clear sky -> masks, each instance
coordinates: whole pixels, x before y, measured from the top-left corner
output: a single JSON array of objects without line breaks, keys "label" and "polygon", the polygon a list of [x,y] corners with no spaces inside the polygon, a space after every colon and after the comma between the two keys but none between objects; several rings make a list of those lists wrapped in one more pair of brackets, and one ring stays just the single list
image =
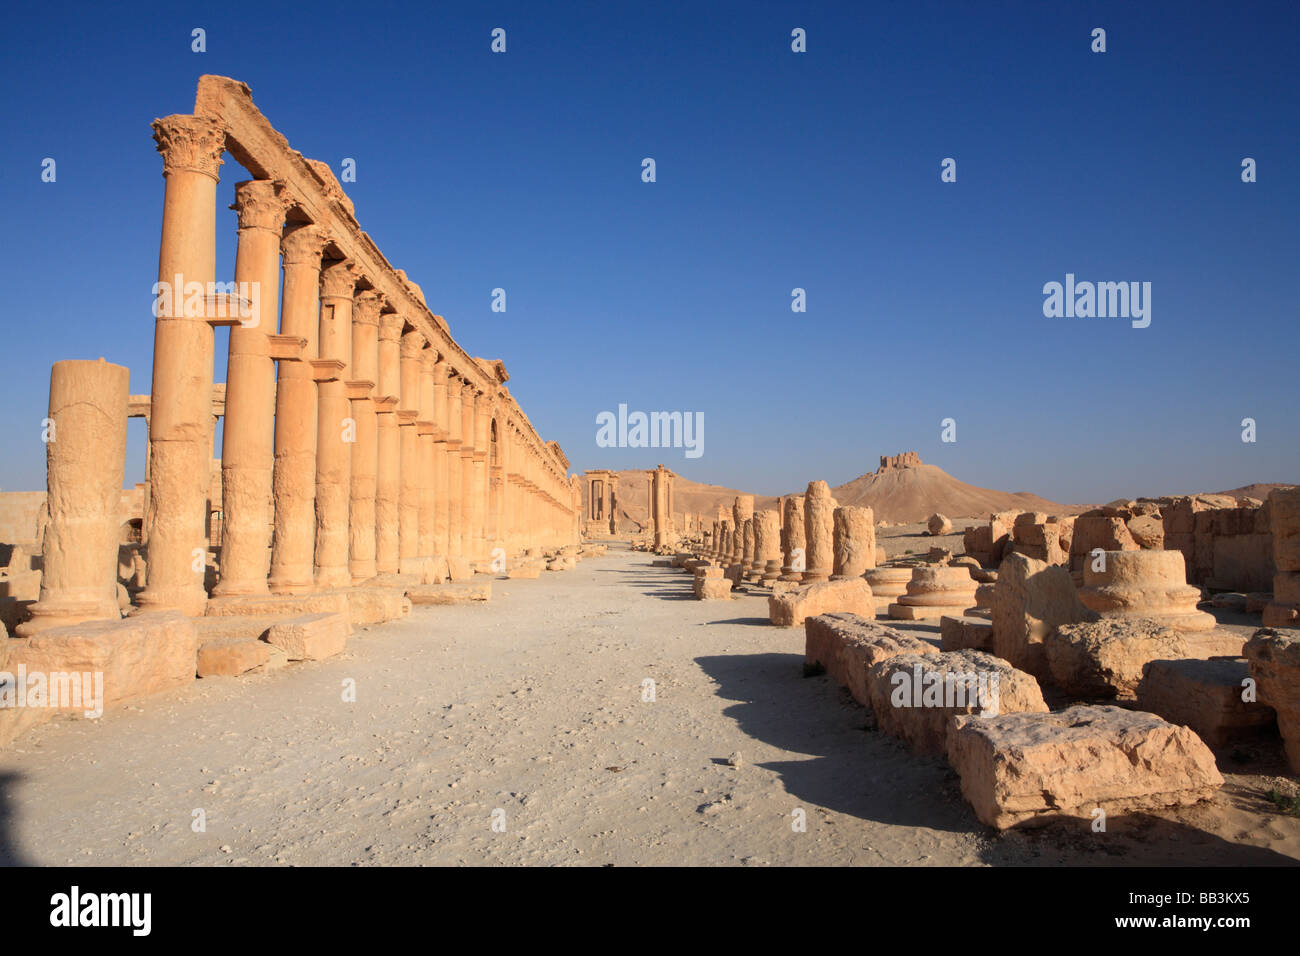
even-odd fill
[{"label": "clear sky", "polygon": [[[6,217],[0,489],[42,489],[49,364],[60,358],[104,358],[131,367],[133,392],[148,392],[163,178],[148,124],[156,116],[190,112],[200,73],[237,77],[294,148],[335,168],[354,158],[358,179],[346,185],[361,224],[395,266],[406,270],[470,354],[505,360],[512,390],[544,438],[559,440],[576,470],[667,465],[690,478],[776,494],[821,477],[838,484],[876,467],[878,456],[910,449],[967,482],[1073,502],[1234,487],[1253,481],[1300,481],[1298,278],[1300,259],[1300,5],[1293,3],[698,3],[225,3],[213,6],[45,3],[5,11],[0,198]],[[633,410],[703,413],[704,453],[597,447],[596,416],[623,403]],[[1151,326],[1114,318],[1045,318],[1043,286],[1073,273],[1081,280],[1151,282]],[[218,279],[234,273],[233,184],[248,175],[228,156],[219,192]],[[143,423],[131,423],[127,482],[143,477]],[[941,160],[956,159],[957,182],[940,182]],[[1256,160],[1258,182],[1242,183],[1242,158]],[[218,380],[224,380],[225,331],[217,330]],[[807,312],[791,312],[793,288],[806,289]],[[791,51],[792,29],[806,30],[807,53]],[[191,52],[193,28],[206,29],[206,53]],[[1106,53],[1091,52],[1093,28],[1106,29]],[[57,181],[41,182],[43,158],[56,159]],[[955,419],[957,442],[941,442],[942,419]],[[490,52],[495,27],[506,30],[506,53]],[[492,312],[492,289],[506,289],[506,313]],[[643,158],[655,159],[657,182],[642,182]],[[1256,420],[1257,442],[1240,440],[1246,417]]]}]

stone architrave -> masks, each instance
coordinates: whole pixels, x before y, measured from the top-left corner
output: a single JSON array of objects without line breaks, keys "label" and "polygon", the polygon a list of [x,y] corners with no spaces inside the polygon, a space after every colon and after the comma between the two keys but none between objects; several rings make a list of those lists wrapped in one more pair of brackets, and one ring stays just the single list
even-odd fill
[{"label": "stone architrave", "polygon": [[18,635],[24,638],[53,627],[101,619],[119,619],[121,614],[117,598],[117,570],[120,498],[124,472],[129,370],[101,359],[97,361],[62,361],[54,363],[51,373],[48,422],[46,430],[48,520],[42,545],[43,571],[38,601],[29,608],[31,619],[17,628]]}]

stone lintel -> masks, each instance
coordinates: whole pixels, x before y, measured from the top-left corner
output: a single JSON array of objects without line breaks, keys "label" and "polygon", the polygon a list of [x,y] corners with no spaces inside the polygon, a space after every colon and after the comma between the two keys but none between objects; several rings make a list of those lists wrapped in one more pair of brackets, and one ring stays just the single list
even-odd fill
[{"label": "stone lintel", "polygon": [[301,361],[303,351],[307,343],[307,339],[295,336],[277,334],[268,336],[269,355],[273,360],[282,361]]}]

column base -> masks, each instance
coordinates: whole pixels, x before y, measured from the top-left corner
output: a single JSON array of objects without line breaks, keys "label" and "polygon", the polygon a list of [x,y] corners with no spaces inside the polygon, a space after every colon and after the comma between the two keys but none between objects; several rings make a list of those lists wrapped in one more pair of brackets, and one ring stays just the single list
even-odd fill
[{"label": "column base", "polygon": [[53,628],[100,620],[121,620],[122,612],[116,601],[63,602],[43,605],[38,601],[28,608],[30,619],[18,625],[15,630],[15,635],[20,638],[27,638]]},{"label": "column base", "polygon": [[202,588],[194,587],[156,588],[147,587],[134,598],[136,606],[130,614],[174,610],[189,616],[203,616],[209,595]]}]

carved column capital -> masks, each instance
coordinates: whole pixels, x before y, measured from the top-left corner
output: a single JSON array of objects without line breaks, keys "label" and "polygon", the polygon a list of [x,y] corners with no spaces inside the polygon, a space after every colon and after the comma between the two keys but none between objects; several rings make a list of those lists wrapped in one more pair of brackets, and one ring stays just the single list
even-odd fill
[{"label": "carved column capital", "polygon": [[328,240],[320,228],[313,224],[289,226],[282,234],[281,247],[285,265],[313,263],[319,268],[322,252]]},{"label": "carved column capital", "polygon": [[226,139],[224,126],[214,118],[177,114],[152,121],[152,126],[158,151],[164,157],[164,177],[178,170],[196,171],[218,181]]},{"label": "carved column capital", "polygon": [[373,288],[356,293],[354,297],[353,318],[354,324],[378,326],[380,319],[380,312],[385,302],[383,294]]},{"label": "carved column capital", "polygon": [[357,278],[357,271],[351,260],[332,260],[324,265],[321,272],[321,297],[341,297],[352,299]]},{"label": "carved column capital", "polygon": [[380,331],[379,335],[380,341],[400,342],[402,338],[402,330],[405,324],[405,319],[400,313],[392,312],[379,315]]},{"label": "carved column capital", "polygon": [[279,181],[263,180],[250,180],[237,183],[235,189],[235,201],[229,208],[238,212],[238,228],[243,229],[257,228],[279,233],[284,223],[285,213],[290,204],[285,184]]},{"label": "carved column capital", "polygon": [[426,343],[425,337],[417,330],[412,330],[402,335],[401,340],[401,357],[407,359],[419,359]]}]

